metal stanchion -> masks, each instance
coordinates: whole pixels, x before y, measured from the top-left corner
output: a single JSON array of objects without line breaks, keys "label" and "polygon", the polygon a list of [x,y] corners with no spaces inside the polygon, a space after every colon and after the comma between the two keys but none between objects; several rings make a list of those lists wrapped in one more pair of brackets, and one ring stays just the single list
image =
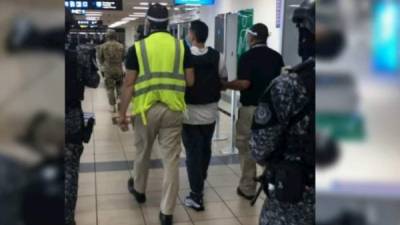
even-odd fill
[{"label": "metal stanchion", "polygon": [[220,129],[220,116],[218,112],[217,116],[216,125],[215,133],[214,134],[213,141],[224,141],[228,139],[228,137],[226,136],[221,136]]},{"label": "metal stanchion", "polygon": [[238,153],[238,151],[235,146],[236,132],[236,128],[235,123],[236,125],[236,121],[237,115],[236,117],[237,99],[237,94],[235,91],[231,91],[231,135],[230,146],[222,151],[225,154],[234,154]]}]

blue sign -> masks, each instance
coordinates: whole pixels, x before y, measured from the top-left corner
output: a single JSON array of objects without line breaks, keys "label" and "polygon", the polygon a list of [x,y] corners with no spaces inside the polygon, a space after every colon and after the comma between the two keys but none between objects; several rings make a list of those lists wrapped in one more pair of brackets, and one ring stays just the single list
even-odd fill
[{"label": "blue sign", "polygon": [[188,4],[199,5],[211,5],[215,4],[215,0],[175,0],[175,4],[178,5],[184,5]]},{"label": "blue sign", "polygon": [[398,19],[400,15],[400,4],[395,1],[379,1],[374,5],[373,18],[373,63],[374,69],[378,72],[388,73],[392,74],[400,72],[400,56],[399,52],[400,48],[400,22]]}]

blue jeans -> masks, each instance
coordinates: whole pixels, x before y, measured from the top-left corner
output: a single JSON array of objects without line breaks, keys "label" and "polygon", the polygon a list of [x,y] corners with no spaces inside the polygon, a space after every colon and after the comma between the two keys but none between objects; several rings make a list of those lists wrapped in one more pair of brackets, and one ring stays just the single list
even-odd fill
[{"label": "blue jeans", "polygon": [[191,195],[202,199],[204,188],[204,183],[207,178],[207,174],[209,165],[211,159],[212,151],[212,138],[214,133],[215,127],[215,123],[207,125],[189,125],[185,124],[183,125],[182,136],[183,143],[186,151],[186,165],[191,191]]}]

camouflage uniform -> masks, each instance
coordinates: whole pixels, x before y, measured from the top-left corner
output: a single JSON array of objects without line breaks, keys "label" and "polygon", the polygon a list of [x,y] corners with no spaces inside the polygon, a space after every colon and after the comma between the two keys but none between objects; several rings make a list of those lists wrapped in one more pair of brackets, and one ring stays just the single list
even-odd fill
[{"label": "camouflage uniform", "polygon": [[[275,79],[268,88],[261,100],[254,117],[254,122],[259,128],[253,129],[250,144],[253,158],[260,164],[263,165],[269,164],[267,158],[274,152],[278,150],[277,148],[284,133],[285,129],[290,129],[285,133],[289,136],[294,137],[308,133],[309,126],[312,126],[311,120],[312,116],[308,115],[292,126],[287,128],[289,122],[292,117],[302,111],[309,101],[314,101],[305,84],[301,78],[296,74],[284,74]],[[314,187],[310,187],[304,193],[303,200],[295,204],[285,203],[278,201],[272,190],[270,193],[269,199],[265,201],[261,214],[260,221],[260,225],[314,225],[315,205]],[[298,152],[298,142],[294,141],[297,138],[287,138],[286,147],[293,152]],[[291,156],[286,154],[283,155],[287,158]],[[311,79],[313,79],[311,74],[309,74]]]},{"label": "camouflage uniform", "polygon": [[0,154],[0,224],[5,225],[15,225],[22,224],[21,217],[22,216],[20,211],[21,207],[21,198],[24,188],[26,184],[26,180],[27,172],[25,167],[20,163],[15,160],[4,155]]},{"label": "camouflage uniform", "polygon": [[80,158],[82,154],[83,150],[83,145],[80,140],[82,136],[83,124],[83,111],[79,108],[71,108],[67,110],[65,121],[65,125],[66,135],[71,140],[67,140],[65,144],[64,151],[65,185],[65,221],[67,225],[74,224],[76,203],[78,194],[79,172]]},{"label": "camouflage uniform", "polygon": [[124,55],[124,49],[123,45],[116,41],[108,41],[102,45],[99,49],[98,56],[97,56],[102,68],[102,72],[104,73],[106,87],[108,95],[109,103],[111,106],[115,106],[117,102],[117,98],[119,98],[123,79],[123,70],[122,66]]}]

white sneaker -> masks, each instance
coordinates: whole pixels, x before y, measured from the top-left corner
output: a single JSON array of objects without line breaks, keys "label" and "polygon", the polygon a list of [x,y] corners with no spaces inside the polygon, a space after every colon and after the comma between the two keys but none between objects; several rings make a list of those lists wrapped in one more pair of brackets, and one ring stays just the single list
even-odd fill
[{"label": "white sneaker", "polygon": [[197,211],[203,211],[205,210],[202,202],[198,202],[194,200],[194,199],[189,196],[188,195],[185,199],[184,203],[185,205],[186,206],[193,209]]}]

